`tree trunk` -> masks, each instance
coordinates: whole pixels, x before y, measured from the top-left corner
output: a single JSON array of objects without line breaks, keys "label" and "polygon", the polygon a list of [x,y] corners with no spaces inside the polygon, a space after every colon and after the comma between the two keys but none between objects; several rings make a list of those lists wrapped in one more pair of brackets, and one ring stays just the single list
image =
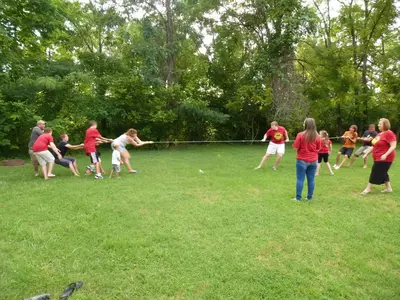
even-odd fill
[{"label": "tree trunk", "polygon": [[174,84],[176,79],[176,54],[174,42],[174,33],[173,18],[173,14],[171,6],[171,0],[166,0],[165,2],[167,19],[166,26],[166,38],[167,60],[167,72],[165,82],[165,86],[169,86]]}]

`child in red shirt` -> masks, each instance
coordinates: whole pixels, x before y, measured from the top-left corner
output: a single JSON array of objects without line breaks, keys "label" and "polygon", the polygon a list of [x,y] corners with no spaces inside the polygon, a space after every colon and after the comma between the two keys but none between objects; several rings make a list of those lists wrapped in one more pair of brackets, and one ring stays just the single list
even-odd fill
[{"label": "child in red shirt", "polygon": [[[32,147],[33,152],[42,168],[45,181],[50,177],[56,177],[52,172],[54,165],[54,161],[55,159],[52,153],[47,149],[50,147],[61,161],[62,157],[55,145],[52,135],[52,128],[45,128],[43,134],[39,136],[35,142]],[[47,170],[47,164],[49,164],[49,168]]]},{"label": "child in red shirt", "polygon": [[328,131],[320,131],[321,143],[321,148],[319,152],[318,153],[318,164],[316,174],[317,177],[319,174],[320,169],[322,161],[323,160],[327,167],[330,173],[330,175],[334,175],[330,164],[328,160],[329,156],[332,152],[332,143],[327,132]]},{"label": "child in red shirt", "polygon": [[95,165],[96,173],[95,178],[98,179],[103,179],[103,177],[101,173],[101,166],[100,164],[101,162],[96,146],[99,143],[110,143],[114,140],[102,137],[98,130],[97,129],[97,122],[95,121],[90,121],[90,128],[86,130],[86,133],[84,143],[84,148],[86,155],[90,157],[91,163]]}]

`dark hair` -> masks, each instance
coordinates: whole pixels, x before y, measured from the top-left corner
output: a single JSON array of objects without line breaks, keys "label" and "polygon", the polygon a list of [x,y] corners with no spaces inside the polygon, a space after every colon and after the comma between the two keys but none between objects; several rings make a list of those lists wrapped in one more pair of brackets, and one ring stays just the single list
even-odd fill
[{"label": "dark hair", "polygon": [[375,124],[370,124],[369,127],[374,127],[375,129]]},{"label": "dark hair", "polygon": [[93,120],[89,121],[90,128],[91,127],[95,125],[97,125],[97,122]]},{"label": "dark hair", "polygon": [[305,130],[304,129],[305,142],[308,143],[316,140],[318,135],[318,134],[315,121],[313,118],[306,118],[304,122],[304,126]]},{"label": "dark hair", "polygon": [[350,128],[353,128],[356,133],[358,129],[357,125],[351,125]]},{"label": "dark hair", "polygon": [[44,133],[48,133],[52,132],[52,129],[48,127],[46,129],[45,127],[43,131]]}]

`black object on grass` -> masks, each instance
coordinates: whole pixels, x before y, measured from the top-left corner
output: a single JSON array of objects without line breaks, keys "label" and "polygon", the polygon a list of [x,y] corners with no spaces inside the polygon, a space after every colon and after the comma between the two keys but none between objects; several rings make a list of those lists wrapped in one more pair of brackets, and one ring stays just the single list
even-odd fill
[{"label": "black object on grass", "polygon": [[83,286],[83,282],[79,281],[77,282],[71,283],[68,287],[64,289],[63,294],[61,295],[59,299],[62,300],[67,300],[69,296],[71,296],[75,291],[79,289]]}]

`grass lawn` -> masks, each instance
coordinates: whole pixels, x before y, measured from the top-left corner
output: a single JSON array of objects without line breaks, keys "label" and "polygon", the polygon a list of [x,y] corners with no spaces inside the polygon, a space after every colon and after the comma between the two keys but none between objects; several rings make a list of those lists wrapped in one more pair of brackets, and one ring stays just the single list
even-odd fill
[{"label": "grass lawn", "polygon": [[[272,160],[262,170],[254,171],[265,150],[263,145],[205,145],[171,150],[131,151],[134,166],[141,173],[134,175],[127,175],[124,167],[121,179],[94,180],[92,176],[73,177],[69,170],[56,166],[54,172],[58,176],[48,181],[33,177],[31,166],[0,167],[0,299],[19,299],[47,292],[57,297],[65,286],[71,282],[80,280],[84,282],[83,288],[73,295],[71,299],[261,299],[400,299],[400,168],[394,163],[390,172],[395,193],[391,194],[380,194],[381,187],[375,187],[373,195],[359,196],[367,183],[370,169],[362,169],[361,158],[354,168],[344,168],[331,177],[324,165],[318,178],[314,201],[297,202],[289,200],[295,196],[295,153],[290,149],[276,172],[271,170]],[[103,152],[103,165],[110,170],[112,152]],[[79,154],[78,157],[82,173],[88,159]]]}]

